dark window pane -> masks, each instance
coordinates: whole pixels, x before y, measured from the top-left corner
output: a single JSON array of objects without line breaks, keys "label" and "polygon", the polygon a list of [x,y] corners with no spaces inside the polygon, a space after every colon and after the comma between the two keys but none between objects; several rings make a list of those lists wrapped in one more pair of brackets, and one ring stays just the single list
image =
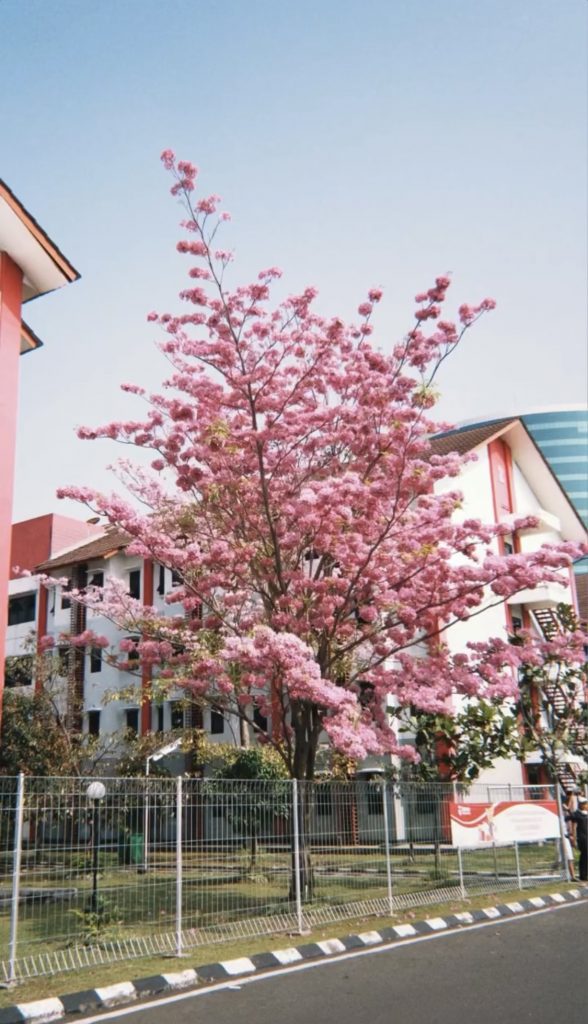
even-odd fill
[{"label": "dark window pane", "polygon": [[383,793],[381,785],[377,783],[368,783],[367,788],[367,808],[370,815],[383,815]]},{"label": "dark window pane", "polygon": [[94,571],[90,574],[89,583],[92,585],[100,587],[104,587],[104,571],[98,570]]},{"label": "dark window pane", "polygon": [[101,672],[102,668],[102,652],[100,648],[93,647],[90,651],[90,669],[91,673]]},{"label": "dark window pane", "polygon": [[159,733],[163,732],[164,728],[164,705],[156,705],[154,708],[155,728],[155,731]]},{"label": "dark window pane", "polygon": [[211,709],[211,726],[210,730],[211,734],[215,734],[219,735],[224,733],[224,716],[222,710],[216,706]]},{"label": "dark window pane", "polygon": [[141,599],[141,569],[137,569],[129,572],[129,595],[137,600]]},{"label": "dark window pane", "polygon": [[255,724],[258,728],[264,732],[267,732],[268,722],[267,717],[263,715],[260,711],[258,707],[255,707],[254,712],[253,719]]},{"label": "dark window pane", "polygon": [[90,735],[97,736],[100,734],[100,722],[101,710],[90,710],[88,713],[88,731]]},{"label": "dark window pane", "polygon": [[373,684],[363,681],[358,682],[359,691],[358,698],[359,702],[362,707],[368,707],[373,703],[374,697],[374,688]]},{"label": "dark window pane", "polygon": [[69,672],[70,662],[70,655],[72,648],[63,646],[57,648],[58,668],[58,674],[61,676],[67,676]]},{"label": "dark window pane", "polygon": [[165,592],[165,567],[162,565],[159,566],[158,581],[157,592],[162,596]]},{"label": "dark window pane", "polygon": [[70,609],[71,605],[71,600],[68,594],[72,587],[72,582],[70,579],[67,584],[61,588],[61,609],[64,610]]},{"label": "dark window pane", "polygon": [[138,734],[139,728],[139,708],[126,708],[126,726],[127,730],[135,734]]},{"label": "dark window pane", "polygon": [[332,796],[329,783],[322,785],[318,785],[315,790],[316,796],[316,800],[317,812],[319,816],[329,816],[332,812]]},{"label": "dark window pane", "polygon": [[184,726],[184,709],[182,701],[173,701],[171,704],[171,729],[182,729]]},{"label": "dark window pane", "polygon": [[36,593],[30,593],[13,597],[9,599],[8,614],[8,626],[21,624],[29,622],[34,622],[36,613]]},{"label": "dark window pane", "polygon": [[[128,661],[135,661],[139,659],[139,652],[134,648],[127,652],[127,657]],[[136,644],[140,642],[140,637],[136,636],[133,636],[128,638],[128,639],[133,641]]]},{"label": "dark window pane", "polygon": [[33,657],[27,655],[16,657],[10,657],[6,659],[5,668],[5,687],[18,687],[31,685],[33,680]]}]

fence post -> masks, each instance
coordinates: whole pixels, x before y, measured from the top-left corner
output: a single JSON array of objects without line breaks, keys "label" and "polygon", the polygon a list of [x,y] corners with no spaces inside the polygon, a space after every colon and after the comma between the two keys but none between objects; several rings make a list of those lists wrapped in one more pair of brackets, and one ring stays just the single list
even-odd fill
[{"label": "fence post", "polygon": [[462,850],[460,846],[457,846],[457,853],[458,865],[460,888],[461,897],[465,900],[467,897],[464,880],[463,865]]},{"label": "fence post", "polygon": [[293,804],[293,830],[294,852],[294,873],[296,912],[299,932],[302,934],[304,929],[303,924],[301,890],[300,865],[300,842],[299,819],[299,803],[298,780],[293,779],[293,790],[292,794]]},{"label": "fence post", "polygon": [[182,897],[183,893],[182,878],[182,870],[183,866],[182,853],[183,825],[183,779],[178,775],[176,787],[176,956],[182,956]]},{"label": "fence post", "polygon": [[388,789],[386,781],[383,782],[383,810],[384,822],[385,844],[386,866],[389,912],[392,917],[394,913],[394,909],[392,887],[391,859],[390,844],[389,818],[388,813]]},{"label": "fence post", "polygon": [[560,786],[556,781],[555,787],[555,791],[559,825],[559,849],[563,871],[563,877],[566,882],[571,881],[569,867],[565,853],[565,823],[562,805]]},{"label": "fence post", "polygon": [[515,840],[514,846],[517,878],[517,881],[519,890],[522,890],[522,882],[520,865],[520,861],[518,841]]},{"label": "fence post", "polygon": [[8,985],[16,984],[15,962],[16,958],[20,885],[24,807],[24,774],[20,773],[18,777],[14,834],[13,859],[13,870],[10,925],[9,948],[9,970]]},{"label": "fence post", "polygon": [[493,856],[494,868],[495,880],[498,881],[499,879],[499,870],[498,865],[497,850],[495,841],[493,839],[492,844]]},{"label": "fence post", "polygon": [[145,788],[144,797],[143,835],[143,869],[145,873],[148,870],[149,830],[150,823],[149,818],[150,811],[149,806],[149,795],[150,775],[149,771],[150,763],[150,758],[146,757],[146,762],[144,784]]}]

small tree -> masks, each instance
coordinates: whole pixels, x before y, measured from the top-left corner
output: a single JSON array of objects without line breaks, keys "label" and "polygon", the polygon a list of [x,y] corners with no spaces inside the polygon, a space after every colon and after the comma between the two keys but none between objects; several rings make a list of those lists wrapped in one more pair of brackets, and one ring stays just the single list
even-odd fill
[{"label": "small tree", "polygon": [[77,773],[78,758],[56,717],[54,707],[49,697],[43,691],[32,694],[7,690],[4,695],[3,710],[2,742],[0,746],[0,775],[15,775],[21,772],[35,776],[47,776]]},{"label": "small tree", "polygon": [[[208,790],[214,795],[220,795],[228,805],[227,819],[236,832],[247,837],[249,841],[250,857],[249,872],[254,871],[256,864],[260,837],[272,835],[277,819],[289,819],[292,808],[292,791],[283,762],[272,749],[252,747],[248,749],[225,748],[223,762],[215,771],[215,778],[222,784],[207,783]],[[223,787],[222,782],[231,783]]]},{"label": "small tree", "polygon": [[[472,782],[497,759],[514,756],[522,760],[530,753],[540,751],[551,781],[569,776],[569,760],[586,761],[588,757],[588,705],[586,665],[588,638],[570,606],[561,603],[547,619],[545,637],[522,629],[507,642],[516,648],[519,661],[517,694],[510,700],[469,700],[456,714],[425,713],[416,709],[399,708],[395,711],[400,731],[413,735],[421,759],[410,771],[412,777],[427,779],[443,777],[466,783]],[[507,644],[494,641],[494,656],[500,660],[502,650],[506,661]]]},{"label": "small tree", "polygon": [[5,670],[13,682],[21,679],[29,684],[26,689],[4,690],[2,740],[0,746],[0,774],[13,775],[20,772],[34,776],[76,776],[96,774],[105,760],[112,757],[120,737],[116,736],[97,737],[72,730],[68,724],[67,669],[64,665],[65,646],[58,652],[54,646],[43,645],[38,649],[35,634],[26,639],[22,655],[7,657]]},{"label": "small tree", "polygon": [[588,637],[582,630],[572,608],[560,603],[547,626],[545,639],[533,642],[526,632],[511,639],[525,653],[519,675],[520,694],[518,708],[521,722],[522,755],[530,751],[540,751],[543,763],[552,782],[559,782],[567,789],[571,783],[587,780],[586,767],[576,779],[571,772],[570,760],[588,764],[588,682],[587,669]]}]

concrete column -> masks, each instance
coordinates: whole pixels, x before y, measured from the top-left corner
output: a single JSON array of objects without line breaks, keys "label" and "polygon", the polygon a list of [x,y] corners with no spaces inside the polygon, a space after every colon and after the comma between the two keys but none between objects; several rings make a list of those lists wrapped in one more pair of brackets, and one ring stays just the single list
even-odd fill
[{"label": "concrete column", "polygon": [[0,720],[1,724],[8,602],[8,583],[10,571],[11,534],[14,479],[21,321],[22,271],[5,252],[0,252]]}]

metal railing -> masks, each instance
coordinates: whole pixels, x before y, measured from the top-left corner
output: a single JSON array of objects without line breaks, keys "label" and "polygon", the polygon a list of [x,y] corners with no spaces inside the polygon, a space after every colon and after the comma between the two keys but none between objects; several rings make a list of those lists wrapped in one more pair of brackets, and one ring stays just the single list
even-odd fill
[{"label": "metal railing", "polygon": [[557,840],[500,844],[487,841],[461,850],[451,844],[450,802],[550,799],[549,787],[471,787],[466,791],[447,784],[361,782],[229,781],[183,778],[105,779],[34,778],[0,778],[0,979],[9,984],[31,977],[124,958],[158,954],[177,954],[202,944],[281,931],[303,931],[310,926],[367,914],[391,915],[403,909],[565,878]]}]

